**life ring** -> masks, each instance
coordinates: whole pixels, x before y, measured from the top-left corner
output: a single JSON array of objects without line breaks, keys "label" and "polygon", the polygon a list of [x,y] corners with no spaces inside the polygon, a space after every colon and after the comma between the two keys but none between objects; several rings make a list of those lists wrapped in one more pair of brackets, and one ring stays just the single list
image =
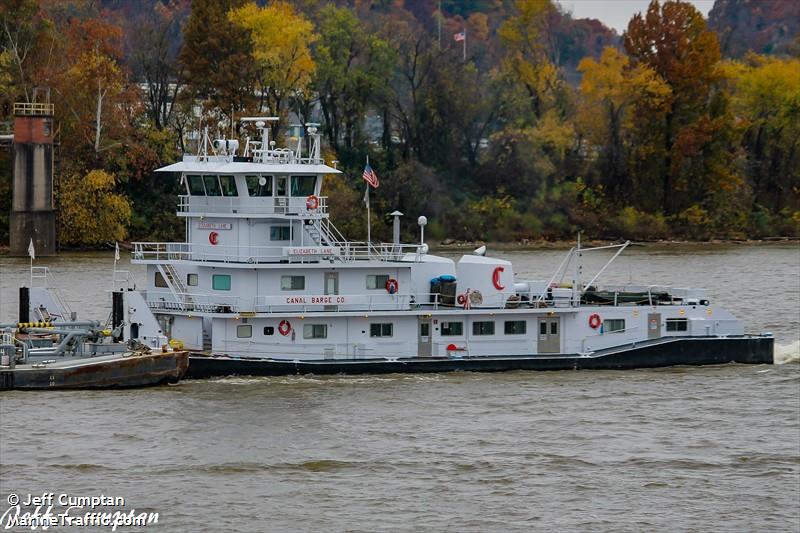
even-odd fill
[{"label": "life ring", "polygon": [[390,294],[396,294],[399,288],[399,284],[397,280],[392,278],[389,278],[386,283],[385,286],[386,291]]},{"label": "life ring", "polygon": [[292,330],[291,324],[286,320],[282,320],[279,324],[278,328],[278,332],[283,336],[287,336]]},{"label": "life ring", "polygon": [[209,234],[208,239],[211,245],[217,245],[218,243],[218,238],[219,234],[217,232],[213,231]]},{"label": "life ring", "polygon": [[494,286],[497,290],[501,291],[506,287],[500,284],[500,274],[505,271],[503,266],[499,266],[494,269],[492,276],[492,282]]},{"label": "life ring", "polygon": [[602,320],[599,314],[595,313],[593,313],[593,314],[589,316],[589,325],[592,329],[596,329],[601,326]]},{"label": "life ring", "polygon": [[306,202],[306,206],[308,210],[314,210],[318,209],[319,205],[319,201],[318,197],[312,194],[313,195],[308,196]]},{"label": "life ring", "polygon": [[459,294],[457,297],[457,302],[458,304],[463,306],[466,303],[467,299],[466,295],[464,294]]}]

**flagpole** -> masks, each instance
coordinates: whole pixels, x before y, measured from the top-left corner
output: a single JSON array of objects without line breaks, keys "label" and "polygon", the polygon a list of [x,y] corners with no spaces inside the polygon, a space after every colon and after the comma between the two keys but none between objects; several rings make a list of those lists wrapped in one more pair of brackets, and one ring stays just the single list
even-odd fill
[{"label": "flagpole", "polygon": [[371,245],[371,220],[370,213],[369,192],[370,186],[368,183],[366,186],[366,196],[367,218],[367,228],[368,232],[367,236],[368,250],[368,254],[369,256]]},{"label": "flagpole", "polygon": [[117,263],[119,252],[118,242],[115,242],[115,247],[114,262],[112,278],[112,294],[115,290],[116,276],[116,271]]}]

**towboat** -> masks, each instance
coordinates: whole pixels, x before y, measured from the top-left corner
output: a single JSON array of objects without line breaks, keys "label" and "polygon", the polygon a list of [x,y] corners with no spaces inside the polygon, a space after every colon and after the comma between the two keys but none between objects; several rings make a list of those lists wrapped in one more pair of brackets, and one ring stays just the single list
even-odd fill
[{"label": "towboat", "polygon": [[[324,177],[341,173],[322,159],[317,125],[308,123],[295,148],[277,148],[269,138],[271,117],[242,118],[243,126],[256,129],[253,140],[211,139],[205,131],[196,153],[158,171],[181,181],[182,192],[176,212],[186,223],[185,242],[133,242],[132,262],[147,267],[145,287],[115,287],[113,328],[121,328],[121,338],[154,348],[174,341],[190,351],[188,377],[302,374],[589,369],[614,369],[732,363],[773,363],[773,338],[768,334],[746,334],[743,322],[716,304],[704,289],[668,287],[655,284],[600,286],[601,274],[629,243],[587,248],[578,244],[566,253],[563,262],[548,280],[519,279],[510,261],[485,255],[485,248],[455,260],[432,253],[422,237],[417,244],[402,244],[399,238],[399,212],[395,212],[393,242],[360,242],[347,239],[329,219],[330,200],[324,194]],[[583,275],[582,256],[605,251],[612,256],[604,268],[591,277]],[[31,292],[31,310],[57,305],[44,288]],[[422,235],[427,219],[419,217]]]}]

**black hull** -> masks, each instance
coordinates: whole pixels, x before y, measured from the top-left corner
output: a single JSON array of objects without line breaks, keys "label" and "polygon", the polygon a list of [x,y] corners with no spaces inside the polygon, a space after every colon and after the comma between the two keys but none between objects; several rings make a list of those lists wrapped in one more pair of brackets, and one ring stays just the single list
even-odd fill
[{"label": "black hull", "polygon": [[569,370],[596,369],[617,370],[685,365],[715,365],[731,363],[752,364],[773,364],[773,337],[747,337],[666,339],[597,352],[589,356],[555,354],[551,355],[448,358],[412,358],[353,360],[291,361],[255,358],[210,357],[199,354],[191,355],[186,378],[204,378],[233,375],[271,376],[305,374],[355,374],[422,373],[461,371],[490,372],[521,370]]},{"label": "black hull", "polygon": [[79,360],[67,367],[52,366],[45,368],[33,368],[28,365],[21,365],[14,369],[0,369],[0,390],[46,390],[91,389],[119,389],[155,386],[179,381],[186,373],[189,362],[188,351],[163,353],[157,352],[146,355],[115,358],[107,361],[99,362],[90,358]]}]

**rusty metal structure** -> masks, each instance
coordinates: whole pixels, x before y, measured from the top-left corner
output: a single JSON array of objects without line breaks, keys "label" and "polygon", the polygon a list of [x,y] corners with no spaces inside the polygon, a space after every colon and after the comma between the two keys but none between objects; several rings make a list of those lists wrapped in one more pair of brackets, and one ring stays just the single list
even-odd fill
[{"label": "rusty metal structure", "polygon": [[54,109],[48,98],[46,102],[14,103],[14,117],[12,155],[13,175],[13,196],[10,217],[10,253],[14,256],[28,256],[29,242],[33,241],[36,256],[47,256],[56,254],[55,215],[53,193],[53,181],[54,153],[53,149]]}]

